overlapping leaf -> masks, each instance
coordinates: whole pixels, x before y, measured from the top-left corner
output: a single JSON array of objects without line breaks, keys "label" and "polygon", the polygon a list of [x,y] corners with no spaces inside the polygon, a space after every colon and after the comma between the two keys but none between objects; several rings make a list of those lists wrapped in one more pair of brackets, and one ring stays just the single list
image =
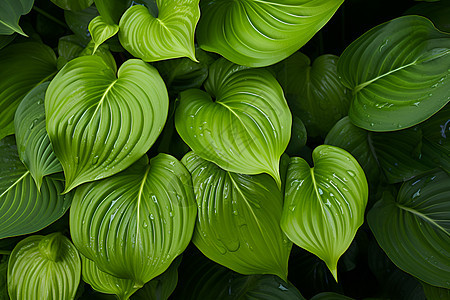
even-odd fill
[{"label": "overlapping leaf", "polygon": [[31,233],[39,230],[49,225],[61,217],[69,207],[71,202],[71,195],[61,195],[63,188],[63,182],[57,178],[45,177],[39,191],[30,173],[20,161],[14,138],[10,136],[0,140],[0,175],[0,239],[2,238]]},{"label": "overlapping leaf", "polygon": [[157,15],[153,15],[145,6],[137,5],[130,7],[123,15],[120,20],[119,27],[120,25],[119,38],[122,46],[134,56],[142,59],[145,61],[155,61],[183,57],[188,57],[194,61],[197,61],[195,57],[194,36],[195,28],[200,16],[199,0],[184,0],[172,1],[156,0],[158,11]]},{"label": "overlapping leaf", "polygon": [[33,5],[34,0],[2,0],[0,3],[0,35],[8,35],[12,34],[16,32],[22,35],[26,36],[22,29],[19,25],[19,18],[23,15],[29,13]]},{"label": "overlapping leaf", "polygon": [[296,157],[292,158],[286,176],[285,200],[281,222],[281,227],[290,239],[299,246],[315,254],[325,262],[333,275],[337,280],[337,262],[341,255],[346,251],[353,239],[358,228],[362,225],[368,196],[368,187],[364,172],[356,160],[346,151],[333,146],[320,145],[313,152],[314,167],[310,168],[308,164],[304,159]]},{"label": "overlapping leaf", "polygon": [[427,18],[416,16],[404,16],[378,26],[370,30],[347,47],[340,59],[338,65],[338,72],[342,78],[343,84],[353,91],[353,98],[349,113],[351,121],[357,126],[374,131],[393,131],[413,126],[427,119],[450,101],[448,90],[450,82],[450,34],[438,31]]},{"label": "overlapping leaf", "polygon": [[46,82],[39,85],[29,92],[24,98],[17,109],[14,120],[15,124],[16,140],[20,159],[25,165],[30,172],[35,181],[39,190],[42,183],[43,177],[51,174],[61,172],[62,168],[54,153],[48,136],[45,127],[45,112],[44,103],[45,95],[49,82]]},{"label": "overlapping leaf", "polygon": [[102,16],[98,16],[96,17],[90,21],[88,28],[94,43],[95,44],[93,52],[95,53],[98,47],[108,39],[115,35],[119,30],[119,26],[115,24],[110,24],[104,21],[103,17]]},{"label": "overlapping leaf", "polygon": [[147,164],[146,160],[141,160],[123,172],[109,178],[84,185],[78,188],[75,193],[73,208],[70,215],[70,225],[72,238],[79,251],[88,258],[94,261],[101,270],[117,277],[131,279],[136,287],[140,287],[166,270],[174,259],[183,252],[191,238],[195,222],[196,212],[196,206],[189,173],[182,164],[170,155],[160,154]]},{"label": "overlapping leaf", "polygon": [[190,152],[184,157],[182,161],[191,173],[198,207],[198,214],[196,228],[194,233],[193,242],[206,256],[214,261],[242,274],[274,274],[287,280],[287,264],[292,244],[287,238],[279,226],[283,204],[283,193],[278,189],[275,181],[268,174],[254,175],[245,175],[228,172]]},{"label": "overlapping leaf", "polygon": [[116,295],[120,299],[127,299],[140,287],[134,287],[134,283],[133,280],[127,279],[123,279],[115,277],[109,274],[104,272],[98,268],[96,264],[91,260],[81,255],[82,267],[82,275],[83,281],[91,285],[93,289],[99,292],[107,294],[112,294]]},{"label": "overlapping leaf", "polygon": [[56,56],[51,48],[41,43],[29,42],[24,43],[13,44],[6,47],[0,51],[0,139],[10,134],[14,134],[14,115],[17,108],[22,99],[29,91],[40,83],[51,79],[56,73]]},{"label": "overlapping leaf", "polygon": [[181,137],[197,155],[216,164],[226,171],[247,174],[255,174],[266,173],[272,176],[280,187],[279,160],[289,143],[292,118],[281,88],[277,81],[268,71],[259,69],[249,69],[231,63],[222,58],[211,65],[205,87],[208,93],[198,89],[191,89],[180,93],[180,104],[176,112],[175,119],[176,128]]},{"label": "overlapping leaf", "polygon": [[72,10],[77,11],[82,10],[87,8],[93,4],[94,0],[51,0],[54,4],[61,8],[65,10]]},{"label": "overlapping leaf", "polygon": [[8,266],[8,289],[11,300],[22,299],[36,300],[45,299],[74,299],[77,290],[81,275],[81,263],[79,255],[76,249],[69,239],[64,236],[60,233],[55,233],[45,236],[37,235],[28,237],[17,244],[10,256]]},{"label": "overlapping leaf", "polygon": [[342,85],[337,74],[336,66],[339,57],[332,55],[322,55],[315,59],[312,65],[309,58],[303,54],[298,52],[273,67],[277,79],[283,88],[288,102],[294,115],[298,116],[303,121],[310,136],[325,136],[334,124],[343,117],[347,115],[350,104],[350,91]]},{"label": "overlapping leaf", "polygon": [[202,49],[218,53],[236,64],[258,67],[271,65],[284,59],[296,51],[313,37],[316,32],[328,21],[343,2],[343,0],[332,0],[328,1],[316,0],[296,0],[292,1],[280,0],[270,1],[248,0],[224,0],[220,1],[210,0],[201,1],[202,16],[197,29],[197,40]]},{"label": "overlapping leaf", "polygon": [[163,81],[155,69],[142,61],[134,59],[126,61],[119,69],[117,77],[113,70],[98,56],[82,56],[67,63],[50,84],[46,94],[45,103],[47,130],[56,155],[63,166],[66,180],[66,192],[83,183],[107,177],[117,173],[129,166],[143,155],[152,145],[160,133],[166,120],[168,109],[168,95]]},{"label": "overlapping leaf", "polygon": [[444,171],[436,170],[405,182],[402,186],[396,198],[390,193],[385,193],[382,200],[376,203],[368,215],[368,222],[378,242],[389,257],[399,268],[411,274],[429,284],[445,288],[450,288],[450,263],[448,259],[450,255],[450,226],[449,221],[450,203],[447,199],[450,199],[450,176]]},{"label": "overlapping leaf", "polygon": [[[105,22],[109,24],[118,24],[121,17],[126,8],[130,6],[131,2],[130,0],[95,0],[95,5]],[[139,2],[141,1],[136,1]]]},{"label": "overlapping leaf", "polygon": [[81,39],[84,45],[87,45],[91,38],[88,28],[90,21],[94,18],[99,15],[99,13],[94,5],[91,6],[80,11],[75,11],[65,10],[64,13],[65,20],[67,24],[71,30],[77,37]]}]

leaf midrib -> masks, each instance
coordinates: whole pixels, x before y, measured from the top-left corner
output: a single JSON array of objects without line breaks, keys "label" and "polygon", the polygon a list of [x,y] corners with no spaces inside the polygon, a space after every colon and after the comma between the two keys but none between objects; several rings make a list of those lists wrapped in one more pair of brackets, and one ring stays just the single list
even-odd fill
[{"label": "leaf midrib", "polygon": [[21,181],[31,172],[29,170],[27,171],[20,177],[9,187],[0,195],[0,199],[2,197],[8,192]]},{"label": "leaf midrib", "polygon": [[[150,171],[150,165],[148,165],[146,169],[145,173],[141,182],[138,193],[137,210],[137,215],[136,230],[136,234],[135,245],[138,245],[138,241],[140,230],[140,208],[142,199],[143,189],[147,179],[149,171]],[[138,251],[140,250],[137,247]]]},{"label": "leaf midrib", "polygon": [[426,215],[414,209],[400,204],[396,202],[396,206],[401,209],[407,212],[411,213],[416,216],[430,223],[436,227],[440,230],[444,232],[444,234],[445,234],[450,237],[450,233],[445,230],[442,226],[436,223],[436,221],[435,221]]}]

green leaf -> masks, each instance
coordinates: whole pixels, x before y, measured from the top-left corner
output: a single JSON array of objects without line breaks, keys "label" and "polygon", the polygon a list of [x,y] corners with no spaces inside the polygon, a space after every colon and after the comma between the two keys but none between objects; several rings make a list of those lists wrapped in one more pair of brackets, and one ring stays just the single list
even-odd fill
[{"label": "green leaf", "polygon": [[149,282],[147,283],[132,296],[131,300],[167,300],[176,288],[178,281],[178,267],[181,261],[180,256],[176,259],[175,259],[168,269],[163,273]]},{"label": "green leaf", "polygon": [[349,113],[350,119],[355,125],[371,131],[392,131],[413,126],[427,119],[449,102],[448,87],[450,83],[450,34],[444,33],[437,30],[430,21],[423,17],[415,16],[404,16],[378,26],[368,31],[345,49],[338,63],[338,72],[342,78],[342,83],[353,91],[353,98]]},{"label": "green leaf", "polygon": [[364,221],[364,213],[368,196],[368,188],[366,178],[362,169],[356,160],[346,151],[333,146],[321,145],[314,149],[313,154],[314,167],[310,168],[308,164],[304,159],[296,157],[292,158],[287,173],[286,181],[285,200],[281,222],[281,227],[286,234],[294,243],[318,256],[325,262],[337,281],[337,261],[350,245],[358,229]]},{"label": "green leaf", "polygon": [[8,260],[8,256],[1,256],[0,254],[0,300],[9,300],[7,285],[7,272]]},{"label": "green leaf", "polygon": [[294,155],[298,153],[306,144],[307,140],[307,132],[304,124],[301,119],[296,116],[293,116],[292,119],[293,120],[292,125],[292,133],[290,141],[286,150],[287,155]]},{"label": "green leaf", "polygon": [[421,124],[422,131],[424,135],[429,141],[442,147],[449,151],[450,151],[450,105],[447,105],[425,122]]},{"label": "green leaf", "polygon": [[115,277],[109,274],[104,272],[97,267],[96,263],[81,255],[82,267],[82,275],[83,281],[91,285],[93,289],[99,292],[107,294],[112,294],[116,295],[120,299],[127,299],[139,288],[134,286],[134,282],[130,279],[123,279]]},{"label": "green leaf", "polygon": [[65,20],[67,24],[72,31],[77,37],[81,39],[83,45],[87,45],[91,39],[91,37],[88,28],[89,24],[93,18],[99,15],[99,14],[95,6],[91,6],[87,8],[80,11],[73,11],[65,10],[64,13]]},{"label": "green leaf", "polygon": [[425,17],[429,19],[433,22],[434,26],[438,29],[445,32],[450,32],[450,21],[447,15],[450,15],[450,11],[449,0],[445,0],[439,1],[435,3],[429,3],[425,2],[416,4],[406,11],[405,14],[412,15],[420,15]]},{"label": "green leaf", "polygon": [[322,55],[315,59],[312,65],[309,58],[304,54],[297,52],[285,60],[272,67],[278,80],[283,88],[285,95],[293,114],[301,118],[305,125],[309,136],[320,136],[324,137],[336,122],[348,114],[351,97],[350,93],[347,88],[342,85],[337,73],[337,62],[339,57],[332,55]]},{"label": "green leaf", "polygon": [[319,294],[318,294],[311,298],[311,300],[351,300],[354,298],[350,298],[341,294],[330,292],[323,292]]},{"label": "green leaf", "polygon": [[9,259],[8,270],[8,286],[9,294],[12,300],[19,299],[74,299],[80,279],[81,273],[81,263],[78,252],[70,240],[60,233],[53,233],[46,236],[35,235],[27,238],[18,243],[12,252]]},{"label": "green leaf", "polygon": [[87,8],[93,4],[94,0],[51,0],[54,4],[61,8],[65,10],[77,11],[82,10]]},{"label": "green leaf", "polygon": [[204,255],[214,261],[242,274],[273,274],[287,280],[287,271],[289,255],[292,245],[279,226],[283,207],[283,194],[277,187],[276,182],[268,174],[254,175],[245,175],[224,171],[212,163],[202,159],[191,151],[184,157],[182,161],[191,173],[198,207],[198,216],[193,239],[194,243]]},{"label": "green leaf", "polygon": [[272,176],[281,188],[281,180],[279,172],[279,159],[284,152],[289,142],[292,117],[280,86],[273,76],[267,70],[259,69],[251,69],[233,64],[223,59],[219,59],[209,68],[209,76],[205,84],[205,88],[208,93],[197,89],[191,89],[180,93],[180,104],[176,111],[175,120],[176,128],[181,137],[197,155],[216,164],[223,169],[232,172],[252,175],[266,173]]},{"label": "green leaf", "polygon": [[19,104],[25,95],[33,88],[41,83],[50,79],[56,74],[56,56],[51,48],[41,43],[29,42],[24,43],[12,44],[0,51],[0,139],[6,136],[14,133],[14,114]]},{"label": "green leaf", "polygon": [[423,289],[427,299],[436,300],[440,299],[445,300],[449,300],[450,298],[450,289],[441,288],[430,285],[423,282],[422,283]]},{"label": "green leaf", "polygon": [[196,48],[195,54],[199,62],[197,63],[187,58],[183,58],[168,60],[157,62],[154,65],[158,70],[168,86],[169,92],[179,93],[180,92],[192,88],[200,88],[208,75],[208,66],[215,61],[212,57],[204,51],[198,48]]},{"label": "green leaf", "polygon": [[44,177],[41,187],[39,191],[30,173],[20,161],[14,139],[12,135],[0,140],[0,169],[0,239],[35,232],[49,225],[63,216],[71,204],[71,193],[65,196],[61,195],[63,188],[63,183],[57,177]]},{"label": "green leaf", "polygon": [[128,60],[120,67],[117,77],[113,70],[98,56],[82,56],[67,63],[50,84],[46,94],[45,103],[47,130],[56,155],[63,166],[66,180],[66,192],[83,183],[107,177],[117,173],[129,166],[147,152],[162,130],[168,111],[168,95],[163,81],[156,70],[151,66],[137,59]]},{"label": "green leaf", "polygon": [[95,46],[93,52],[95,53],[98,47],[108,39],[115,35],[119,30],[119,26],[114,24],[110,24],[104,21],[102,17],[103,16],[98,16],[91,20],[89,24],[88,28],[93,40],[95,44]]},{"label": "green leaf", "polygon": [[30,12],[34,2],[34,0],[2,0],[0,3],[0,35],[8,35],[12,34],[16,32],[24,36],[27,36],[19,25],[19,20],[21,15],[28,14]]},{"label": "green leaf", "polygon": [[0,35],[0,50],[7,46],[9,44],[15,39],[16,35],[12,34],[14,35]]},{"label": "green leaf", "polygon": [[121,17],[123,13],[130,5],[131,1],[127,0],[128,1],[120,0],[95,0],[95,4],[100,14],[106,23],[111,24],[118,24]]},{"label": "green leaf", "polygon": [[70,226],[72,238],[79,251],[88,258],[94,261],[101,270],[117,277],[130,279],[134,281],[136,287],[141,287],[146,283],[166,270],[174,259],[184,251],[191,238],[194,227],[196,214],[196,206],[189,173],[179,161],[167,154],[160,154],[147,164],[142,164],[146,160],[141,160],[123,172],[109,178],[84,185],[76,189],[73,206],[70,216]]},{"label": "green leaf", "polygon": [[194,36],[195,28],[200,16],[199,0],[184,0],[172,1],[156,0],[158,11],[158,15],[154,17],[151,13],[145,6],[137,5],[130,7],[123,15],[120,20],[119,40],[123,47],[133,55],[146,61],[155,61],[183,57],[187,57],[197,62],[195,57]]},{"label": "green leaf", "polygon": [[445,172],[436,170],[405,182],[402,186],[396,198],[390,193],[385,193],[382,199],[375,204],[368,214],[368,223],[378,242],[391,260],[401,269],[429,284],[446,288],[450,288],[450,263],[448,259],[450,255],[450,233],[449,218],[450,204],[448,200],[450,196],[450,176]]},{"label": "green leaf", "polygon": [[62,172],[62,168],[54,153],[48,136],[45,127],[45,112],[44,103],[45,95],[49,82],[45,82],[31,90],[24,98],[16,111],[15,118],[15,133],[19,156],[21,160],[30,172],[39,190],[41,186],[43,177],[55,173]]},{"label": "green leaf", "polygon": [[393,132],[370,132],[353,125],[348,117],[341,120],[335,125],[326,138],[325,143],[343,148],[350,152],[361,164],[371,182],[375,182],[380,175],[380,169],[389,183],[395,183],[410,179],[412,177],[432,169],[438,166],[441,166],[450,171],[450,163],[448,160],[449,150],[434,144],[426,139],[419,127]]},{"label": "green leaf", "polygon": [[309,41],[328,21],[343,2],[343,0],[334,0],[326,1],[318,0],[294,1],[224,0],[220,1],[210,0],[201,1],[202,16],[199,22],[197,32],[197,40],[202,49],[218,53],[227,59],[237,64],[255,67],[267,66],[280,61],[291,55]]}]

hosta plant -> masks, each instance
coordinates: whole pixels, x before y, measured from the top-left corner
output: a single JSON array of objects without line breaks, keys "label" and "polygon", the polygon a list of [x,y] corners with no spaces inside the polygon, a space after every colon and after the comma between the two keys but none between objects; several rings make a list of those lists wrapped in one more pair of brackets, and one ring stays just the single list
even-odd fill
[{"label": "hosta plant", "polygon": [[294,0],[0,0],[0,300],[33,299],[155,299],[268,299],[450,299],[450,79],[450,0],[420,1]]}]

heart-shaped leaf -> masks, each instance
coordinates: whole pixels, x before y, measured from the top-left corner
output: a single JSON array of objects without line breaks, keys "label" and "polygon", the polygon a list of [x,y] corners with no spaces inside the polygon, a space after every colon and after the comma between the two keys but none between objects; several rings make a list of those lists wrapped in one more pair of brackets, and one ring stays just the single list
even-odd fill
[{"label": "heart-shaped leaf", "polygon": [[389,183],[395,183],[410,179],[412,177],[432,169],[438,166],[441,166],[450,171],[450,163],[448,160],[449,151],[442,147],[427,140],[422,131],[419,127],[393,132],[370,132],[353,125],[348,117],[339,121],[328,134],[324,143],[344,148],[350,152],[361,164],[371,182],[378,181],[380,174],[380,170]]},{"label": "heart-shaped leaf", "polygon": [[12,34],[16,32],[22,35],[27,36],[19,25],[20,16],[29,13],[33,5],[34,0],[2,0],[0,3],[0,35],[8,35]]},{"label": "heart-shaped leaf", "polygon": [[25,165],[30,172],[36,183],[39,190],[41,186],[43,177],[55,173],[62,172],[62,168],[54,153],[48,136],[45,127],[45,112],[44,103],[45,95],[49,82],[45,82],[36,87],[27,94],[22,101],[17,109],[14,121],[15,123],[16,141],[20,159]]},{"label": "heart-shaped leaf", "polygon": [[79,255],[76,249],[69,239],[64,236],[60,233],[53,233],[46,236],[35,235],[27,238],[18,243],[12,252],[9,259],[8,270],[8,286],[9,294],[12,300],[19,299],[35,300],[48,299],[74,299],[79,283],[81,275],[81,263]]},{"label": "heart-shaped leaf", "polygon": [[378,26],[368,31],[345,49],[338,62],[338,72],[342,78],[342,83],[353,91],[353,98],[349,113],[351,121],[359,127],[373,131],[392,131],[413,126],[427,119],[449,102],[448,87],[450,83],[450,34],[438,31],[427,18],[416,16],[404,16]]},{"label": "heart-shaped leaf", "polygon": [[157,16],[152,15],[150,11],[144,6],[140,5],[136,5],[129,8],[120,19],[120,24],[119,39],[123,47],[133,55],[147,61],[155,61],[183,57],[188,57],[194,61],[197,61],[195,57],[194,36],[195,28],[200,16],[199,0],[182,0],[174,1],[156,0],[158,11]]},{"label": "heart-shaped leaf", "polygon": [[10,134],[14,134],[14,115],[17,108],[24,96],[33,88],[42,82],[49,80],[56,74],[56,56],[51,48],[41,43],[29,42],[24,43],[13,44],[6,47],[0,51],[0,139]]},{"label": "heart-shaped leaf", "polygon": [[388,256],[399,268],[432,285],[445,288],[450,288],[450,260],[450,227],[449,223],[450,201],[450,177],[446,172],[438,170],[413,178],[403,184],[396,198],[390,193],[385,193],[382,199],[373,206],[368,215],[368,223],[378,242]]},{"label": "heart-shaped leaf", "polygon": [[348,113],[351,98],[348,89],[343,86],[337,74],[337,62],[339,57],[332,55],[322,55],[315,59],[312,65],[309,58],[303,54],[298,52],[273,67],[277,78],[284,90],[288,103],[292,110],[293,115],[297,115],[304,122],[309,136],[325,136],[335,123]]},{"label": "heart-shaped leaf", "polygon": [[123,172],[109,178],[84,185],[76,189],[70,216],[70,226],[72,238],[79,251],[88,258],[94,261],[101,270],[117,277],[132,279],[136,287],[140,287],[166,270],[174,259],[183,251],[191,239],[194,227],[196,214],[195,198],[191,184],[191,176],[184,166],[177,160],[168,154],[160,154],[147,164],[145,160],[141,160]]},{"label": "heart-shaped leaf", "polygon": [[155,69],[142,61],[134,59],[126,61],[119,69],[117,77],[114,72],[99,56],[82,56],[71,61],[65,65],[49,85],[45,100],[45,108],[47,116],[47,130],[56,155],[63,166],[66,180],[66,192],[85,182],[96,180],[110,176],[126,168],[146,153],[161,132],[168,114],[168,97],[164,82]]},{"label": "heart-shaped leaf", "polygon": [[287,281],[287,265],[292,244],[284,234],[279,225],[283,207],[283,194],[277,187],[276,182],[268,174],[254,175],[245,175],[224,171],[214,164],[202,159],[191,151],[184,157],[182,161],[191,173],[198,207],[198,215],[193,240],[194,244],[210,259],[235,271],[242,274],[274,274]]},{"label": "heart-shaped leaf", "polygon": [[90,21],[88,28],[95,45],[94,48],[93,52],[95,53],[98,47],[108,39],[115,35],[119,30],[119,26],[115,24],[110,24],[104,21],[102,17],[103,16],[98,16],[96,17]]},{"label": "heart-shaped leaf", "polygon": [[37,231],[47,226],[62,217],[71,204],[71,194],[61,195],[63,188],[63,182],[57,178],[48,177],[44,177],[39,191],[30,173],[20,161],[14,139],[12,135],[0,140],[0,175],[0,239],[13,236],[27,234]]},{"label": "heart-shaped leaf", "polygon": [[202,49],[218,53],[237,64],[255,67],[267,66],[285,59],[309,41],[328,21],[343,2],[343,0],[332,0],[328,1],[316,0],[297,1],[224,0],[218,1],[212,0],[206,0],[201,2],[202,15],[198,25],[197,34],[197,40]]},{"label": "heart-shaped leaf", "polygon": [[83,281],[91,285],[93,289],[99,292],[107,294],[111,294],[115,295],[120,299],[127,299],[140,287],[134,287],[134,282],[130,279],[123,279],[115,277],[109,274],[104,272],[97,267],[96,263],[82,255],[81,254],[82,268],[82,275]]},{"label": "heart-shaped leaf", "polygon": [[296,157],[292,158],[288,168],[286,180],[285,200],[281,222],[281,227],[287,235],[294,243],[318,256],[325,262],[337,281],[337,261],[350,245],[358,229],[364,221],[364,213],[368,197],[368,186],[364,172],[356,160],[346,151],[334,146],[322,145],[313,150],[314,168],[310,167],[304,159]]},{"label": "heart-shaped leaf", "polygon": [[216,164],[223,169],[231,172],[247,174],[255,174],[266,173],[272,176],[280,186],[279,161],[289,142],[292,117],[280,86],[273,76],[267,70],[259,69],[250,69],[230,63],[224,59],[220,59],[210,66],[208,79],[205,84],[205,88],[208,93],[197,89],[191,89],[180,93],[180,104],[176,111],[175,120],[176,129],[182,138],[197,155]]},{"label": "heart-shaped leaf", "polygon": [[70,10],[77,11],[82,10],[87,8],[93,4],[94,0],[51,0],[54,4],[61,8],[65,10]]}]

